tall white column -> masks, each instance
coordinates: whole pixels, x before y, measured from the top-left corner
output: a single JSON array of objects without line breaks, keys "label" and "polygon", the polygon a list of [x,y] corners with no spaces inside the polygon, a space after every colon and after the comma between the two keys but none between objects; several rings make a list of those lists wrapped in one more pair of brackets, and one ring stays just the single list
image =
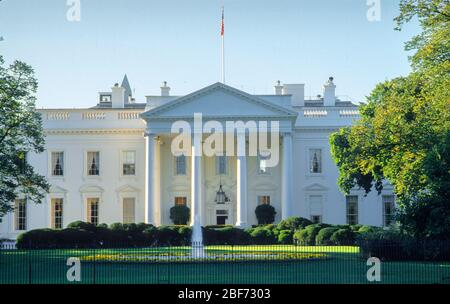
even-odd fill
[{"label": "tall white column", "polygon": [[192,142],[191,163],[191,225],[193,225],[196,218],[202,223],[202,217],[200,212],[202,212],[201,208],[202,192],[202,160],[201,151],[202,153],[201,144],[201,138],[198,134],[194,134]]},{"label": "tall white column", "polygon": [[246,143],[245,134],[238,134],[237,143],[237,202],[236,200],[237,208],[237,217],[236,226],[241,227],[246,227],[247,225],[247,170],[246,147]]},{"label": "tall white column", "polygon": [[146,187],[145,196],[145,222],[151,224],[155,224],[155,213],[156,201],[155,199],[157,195],[156,188],[156,183],[157,175],[155,163],[157,159],[156,154],[156,148],[158,145],[155,140],[156,135],[152,133],[149,133],[145,135],[146,141],[146,163],[147,169],[145,173],[145,183]]},{"label": "tall white column", "polygon": [[281,213],[282,219],[286,219],[292,215],[293,209],[292,205],[293,203],[293,177],[292,144],[292,133],[285,133],[283,136],[283,143],[282,150],[283,148],[282,167],[282,199],[281,206],[282,208]]}]

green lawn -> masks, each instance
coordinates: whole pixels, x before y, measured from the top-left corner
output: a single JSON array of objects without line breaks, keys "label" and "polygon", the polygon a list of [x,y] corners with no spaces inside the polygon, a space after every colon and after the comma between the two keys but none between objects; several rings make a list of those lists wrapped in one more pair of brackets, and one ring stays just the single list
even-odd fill
[{"label": "green lawn", "polygon": [[[175,263],[171,262],[151,263],[142,263],[82,262],[81,271],[82,283],[238,283],[278,283],[282,284],[293,283],[369,283],[366,278],[367,266],[365,260],[360,257],[358,247],[332,246],[275,246],[209,246],[206,251],[210,254],[221,253],[270,252],[324,253],[327,259],[288,261],[277,261],[273,260],[253,261],[194,263]],[[149,255],[173,252],[184,253],[189,252],[190,247],[177,247],[163,248],[126,249],[68,250],[0,251],[0,284],[15,283],[67,283],[66,276],[67,269],[66,262],[68,257],[82,257],[101,254],[140,254]],[[450,283],[450,263],[426,262],[381,262],[381,283]]]}]

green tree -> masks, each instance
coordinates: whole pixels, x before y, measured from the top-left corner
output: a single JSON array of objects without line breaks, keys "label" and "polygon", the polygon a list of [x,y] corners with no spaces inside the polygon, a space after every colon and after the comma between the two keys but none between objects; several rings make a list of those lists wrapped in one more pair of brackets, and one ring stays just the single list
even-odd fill
[{"label": "green tree", "polygon": [[396,19],[398,31],[413,18],[417,16],[423,31],[406,44],[406,50],[416,50],[410,58],[412,71],[408,76],[400,77],[378,84],[367,98],[367,103],[360,108],[361,118],[354,126],[341,129],[330,137],[332,155],[339,168],[338,186],[347,193],[355,186],[363,188],[367,193],[374,187],[379,193],[383,187],[383,180],[388,180],[394,187],[399,204],[398,218],[403,230],[417,237],[448,238],[450,233],[450,165],[450,23],[450,2],[446,0],[402,0],[400,4],[400,14]]},{"label": "green tree", "polygon": [[258,222],[258,224],[270,224],[274,222],[276,213],[275,209],[273,206],[266,204],[261,204],[263,205],[258,205],[255,210],[255,214],[257,218]]},{"label": "green tree", "polygon": [[44,149],[44,138],[40,114],[35,111],[35,95],[37,88],[37,82],[32,68],[23,62],[17,61],[6,67],[2,56],[0,56],[0,182],[0,217],[13,210],[12,203],[19,193],[25,194],[28,201],[40,203],[48,190],[49,186],[44,177],[36,173],[33,167],[26,162],[27,154],[32,153],[41,153]]},{"label": "green tree", "polygon": [[190,208],[186,206],[182,205],[178,205],[170,208],[170,218],[176,226],[177,225],[186,225],[189,220],[190,216]]}]

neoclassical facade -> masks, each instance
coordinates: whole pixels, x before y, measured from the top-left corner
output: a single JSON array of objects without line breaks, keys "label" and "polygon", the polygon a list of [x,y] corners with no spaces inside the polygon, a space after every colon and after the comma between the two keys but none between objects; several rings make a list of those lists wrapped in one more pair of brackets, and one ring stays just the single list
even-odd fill
[{"label": "neoclassical facade", "polygon": [[[191,211],[191,223],[196,219],[203,225],[220,225],[227,224],[245,227],[257,224],[255,209],[259,204],[271,204],[276,210],[276,222],[291,216],[302,216],[316,222],[339,224],[365,224],[381,226],[390,224],[395,204],[392,189],[387,184],[382,194],[371,193],[365,197],[363,190],[356,189],[346,196],[339,191],[336,182],[339,173],[330,155],[329,135],[341,127],[351,125],[358,117],[358,106],[335,96],[335,86],[331,77],[323,86],[323,95],[312,98],[304,97],[304,84],[276,84],[274,95],[252,95],[221,83],[216,83],[184,96],[172,96],[166,82],[161,88],[161,96],[146,96],[146,102],[139,103],[135,101],[126,75],[121,85],[115,84],[109,92],[100,92],[98,105],[85,109],[48,109],[38,110],[42,115],[46,139],[46,152],[27,156],[27,160],[52,184],[44,203],[37,205],[28,201],[23,192],[14,203],[15,211],[5,216],[0,223],[0,238],[13,239],[23,231],[39,228],[64,228],[71,222],[78,220],[110,224],[115,222],[132,223],[144,222],[160,225],[172,224],[170,217],[170,208],[176,205],[187,205]],[[276,138],[270,138],[269,144],[278,154],[278,161],[275,166],[270,165],[270,157],[261,150],[252,153],[251,122],[267,124]],[[243,132],[237,129],[232,141],[223,140],[223,148],[234,146],[224,155],[210,155],[199,153],[212,134],[230,134],[226,126],[231,122],[240,122],[247,127]],[[176,124],[180,121],[191,128],[189,146],[182,148],[192,151],[191,155],[175,155],[172,143],[180,134]],[[221,132],[207,127],[211,120],[223,127]],[[201,125],[195,124],[194,113],[201,114]]]}]

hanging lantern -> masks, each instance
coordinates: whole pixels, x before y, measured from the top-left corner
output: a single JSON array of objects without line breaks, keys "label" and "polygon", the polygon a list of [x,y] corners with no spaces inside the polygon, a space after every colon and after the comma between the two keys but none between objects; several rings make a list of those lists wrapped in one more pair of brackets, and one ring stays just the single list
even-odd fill
[{"label": "hanging lantern", "polygon": [[224,204],[224,203],[229,201],[229,199],[226,195],[222,188],[222,184],[221,186],[220,184],[219,189],[216,193],[216,195],[215,202],[219,204]]}]

